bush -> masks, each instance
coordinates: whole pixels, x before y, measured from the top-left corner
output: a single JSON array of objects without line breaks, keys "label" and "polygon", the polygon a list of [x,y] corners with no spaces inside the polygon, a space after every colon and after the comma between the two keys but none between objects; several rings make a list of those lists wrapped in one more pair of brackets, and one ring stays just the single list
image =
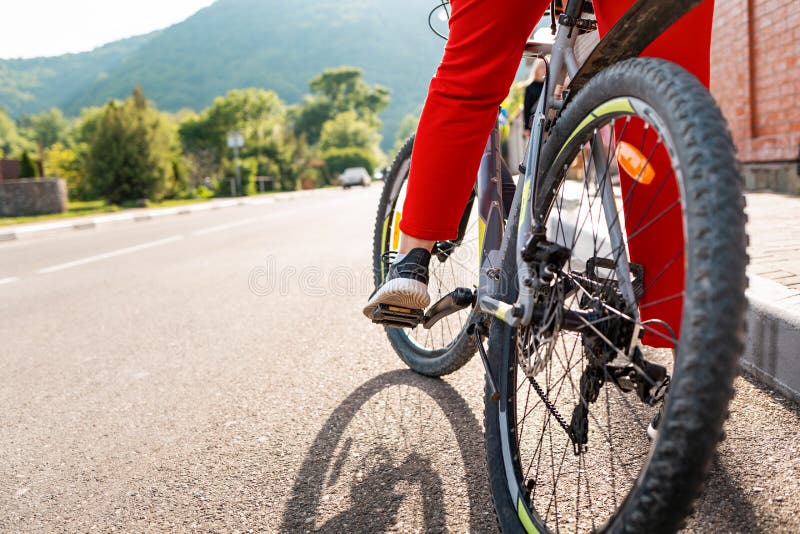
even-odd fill
[{"label": "bush", "polygon": [[221,197],[228,197],[233,196],[233,189],[232,182],[235,182],[235,177],[224,177],[214,181],[214,196]]},{"label": "bush", "polygon": [[[256,158],[240,158],[241,191],[239,192],[237,184],[237,195],[244,196],[255,194],[256,190],[255,178],[257,174],[258,166]],[[219,182],[219,187],[216,193],[221,196],[228,196],[232,195],[232,190],[231,181],[236,182],[236,165],[234,160],[225,160],[222,167],[223,173],[223,177]]]},{"label": "bush", "polygon": [[58,142],[45,151],[45,168],[48,176],[59,177],[66,180],[68,191],[68,197],[72,200],[93,200],[97,196],[93,194],[92,186],[85,178],[78,153],[75,150],[65,147],[62,143]]},{"label": "bush", "polygon": [[20,167],[20,178],[34,178],[39,176],[39,170],[37,165],[29,155],[27,151],[23,151],[21,158]]},{"label": "bush", "polygon": [[171,163],[167,172],[167,177],[164,195],[164,199],[178,199],[191,194],[188,177],[188,173],[186,167],[179,157],[175,157]]},{"label": "bush", "polygon": [[198,186],[192,191],[189,198],[202,199],[208,199],[214,197],[214,191],[206,187],[202,186]]},{"label": "bush", "polygon": [[365,167],[371,176],[376,165],[376,159],[372,151],[362,148],[332,148],[322,153],[321,157],[325,162],[330,172],[334,174],[338,174],[351,167]]},{"label": "bush", "polygon": [[122,103],[110,102],[103,111],[89,145],[87,157],[87,177],[98,195],[109,202],[115,204],[142,199],[161,200],[168,191],[168,180],[172,174],[173,184],[178,186],[172,163],[176,158],[177,130],[169,125],[156,110],[149,105],[140,89],[136,88],[132,96]]}]

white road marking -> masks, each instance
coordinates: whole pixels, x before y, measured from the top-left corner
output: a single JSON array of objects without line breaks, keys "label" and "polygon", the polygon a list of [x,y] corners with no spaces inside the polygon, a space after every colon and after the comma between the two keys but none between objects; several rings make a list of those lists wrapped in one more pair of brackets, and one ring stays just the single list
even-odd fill
[{"label": "white road marking", "polygon": [[0,285],[11,283],[18,281],[18,278],[16,277],[7,277],[9,278],[4,278],[0,279]]},{"label": "white road marking", "polygon": [[184,239],[183,235],[177,235],[171,237],[145,243],[85,258],[41,269],[36,272],[39,274],[46,274],[66,269],[91,263],[156,247]]},{"label": "white road marking", "polygon": [[192,235],[199,236],[213,233],[223,231],[241,226],[247,225],[266,218],[265,216],[260,216],[258,217],[254,217],[213,226],[198,230],[192,232]]}]

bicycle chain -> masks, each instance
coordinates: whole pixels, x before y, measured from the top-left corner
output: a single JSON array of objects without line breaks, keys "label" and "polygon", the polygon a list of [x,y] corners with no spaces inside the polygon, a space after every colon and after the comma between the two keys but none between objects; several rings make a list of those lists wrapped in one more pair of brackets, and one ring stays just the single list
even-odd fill
[{"label": "bicycle chain", "polygon": [[[550,402],[544,391],[535,379],[531,369],[525,364],[523,368],[526,372],[526,376],[534,389],[542,401],[573,443],[577,442],[577,438],[570,426],[554,405]],[[553,307],[553,303],[559,303],[558,295],[550,293],[550,302],[547,307],[548,311],[555,310],[556,315],[553,319],[555,323],[560,323],[559,317],[560,307]],[[549,328],[556,331],[560,328],[560,324],[549,324]],[[548,317],[542,320],[543,325],[551,322]],[[549,351],[555,350],[552,344],[548,342],[548,347]],[[545,363],[549,358],[549,353],[541,363]],[[541,332],[533,334],[537,339]],[[527,349],[522,352],[527,358]],[[539,352],[535,348],[533,352]],[[533,327],[528,326],[529,329]]]},{"label": "bicycle chain", "polygon": [[563,429],[575,444],[576,438],[566,421],[553,404],[549,400],[541,387],[536,380],[532,376],[528,376],[527,378],[542,401]]}]

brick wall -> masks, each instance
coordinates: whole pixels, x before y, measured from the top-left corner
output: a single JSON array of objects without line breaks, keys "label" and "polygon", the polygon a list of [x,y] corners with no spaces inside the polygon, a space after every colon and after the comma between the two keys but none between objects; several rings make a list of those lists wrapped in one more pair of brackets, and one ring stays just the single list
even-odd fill
[{"label": "brick wall", "polygon": [[787,164],[800,160],[800,0],[717,0],[712,45],[711,90],[729,122],[739,151],[739,158],[746,164]]},{"label": "brick wall", "polygon": [[20,161],[18,160],[0,159],[0,183],[4,180],[8,180],[17,179],[20,173]]}]

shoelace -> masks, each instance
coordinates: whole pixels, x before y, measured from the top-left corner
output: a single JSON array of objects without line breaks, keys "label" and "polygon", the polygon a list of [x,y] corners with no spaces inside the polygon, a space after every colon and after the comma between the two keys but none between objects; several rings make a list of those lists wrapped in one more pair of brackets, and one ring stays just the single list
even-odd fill
[{"label": "shoelace", "polygon": [[381,256],[381,260],[384,266],[384,273],[388,274],[388,272],[396,257],[399,252],[392,250],[384,252]]}]

